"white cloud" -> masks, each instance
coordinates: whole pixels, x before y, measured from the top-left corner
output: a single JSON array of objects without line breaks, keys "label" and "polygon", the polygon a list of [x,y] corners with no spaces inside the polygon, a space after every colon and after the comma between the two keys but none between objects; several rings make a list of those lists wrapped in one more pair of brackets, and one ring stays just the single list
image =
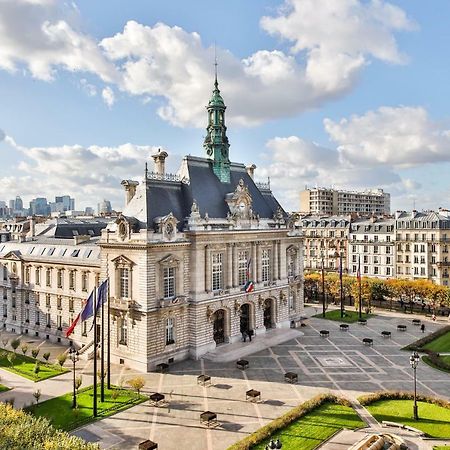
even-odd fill
[{"label": "white cloud", "polygon": [[80,86],[83,91],[90,97],[95,97],[97,94],[97,90],[96,86],[90,83],[84,78],[83,77],[80,81]]},{"label": "white cloud", "polygon": [[115,95],[113,90],[108,86],[102,90],[102,96],[103,100],[107,105],[110,109],[112,107],[115,102]]},{"label": "white cloud", "polygon": [[[16,169],[14,177],[10,176],[0,177],[0,184],[2,188],[2,197],[7,198],[12,198],[19,192],[26,197],[46,196],[49,200],[59,193],[67,193],[76,198],[78,205],[93,206],[103,198],[111,199],[117,208],[122,208],[124,195],[120,185],[121,180],[131,178],[141,180],[144,174],[144,161],[151,161],[151,154],[155,153],[158,147],[133,145],[129,143],[113,147],[91,145],[87,147],[76,145],[67,145],[51,147],[26,147],[18,145],[11,137],[6,137],[6,143],[19,153],[21,160]],[[171,158],[171,165],[180,158]]]},{"label": "white cloud", "polygon": [[430,119],[426,110],[421,107],[382,107],[375,111],[370,111],[360,116],[355,115],[336,122],[325,118],[324,125],[326,130],[332,139],[338,144],[338,148],[341,158],[354,165],[362,166],[367,165],[384,165],[396,167],[406,167],[442,161],[450,161],[450,130],[444,128]]},{"label": "white cloud", "polygon": [[63,3],[56,0],[1,0],[0,5],[0,68],[12,72],[23,66],[27,68],[33,77],[47,81],[54,79],[58,68],[76,72],[93,72],[106,82],[118,81],[114,65],[106,59],[100,50],[95,39],[79,30],[76,24],[79,20],[78,12],[74,4]]}]

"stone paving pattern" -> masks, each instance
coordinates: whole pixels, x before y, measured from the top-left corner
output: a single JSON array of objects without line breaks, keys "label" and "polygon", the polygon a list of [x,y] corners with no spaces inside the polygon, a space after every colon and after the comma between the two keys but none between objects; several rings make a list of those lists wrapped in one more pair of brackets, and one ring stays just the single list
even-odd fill
[{"label": "stone paving pattern", "polygon": [[[249,362],[249,368],[244,371],[236,368],[235,362],[219,362],[216,355],[211,360],[185,361],[171,365],[169,374],[150,373],[141,375],[146,379],[145,393],[159,392],[165,394],[168,407],[158,408],[145,403],[111,417],[79,429],[74,433],[90,441],[99,441],[104,449],[135,449],[139,442],[148,439],[154,440],[162,450],[185,448],[196,450],[223,449],[304,401],[321,392],[330,391],[354,400],[363,393],[389,389],[413,390],[413,374],[409,364],[409,352],[401,351],[402,347],[422,337],[421,328],[410,323],[413,316],[381,312],[379,316],[370,319],[367,325],[350,324],[348,332],[340,331],[339,322],[310,318],[306,327],[302,327],[297,337],[245,357]],[[418,391],[424,394],[450,398],[450,375],[420,363],[418,370]],[[216,412],[220,426],[209,430],[200,424],[199,415],[207,409]],[[259,404],[245,401],[245,392],[250,389],[260,390],[263,398]],[[131,378],[136,372],[115,366],[112,381],[116,382],[120,377]],[[197,376],[203,373],[212,376],[212,387],[197,386]],[[298,372],[299,384],[292,385],[284,382],[284,372]],[[426,321],[427,333],[445,324]],[[371,348],[361,343],[364,337],[372,338],[375,344]],[[392,331],[392,339],[382,338],[381,330]],[[322,338],[319,333],[323,328],[330,331],[330,338]],[[397,331],[397,324],[404,324],[408,327],[406,332]],[[236,354],[242,355],[242,344],[236,343]],[[81,369],[89,374],[91,361]],[[314,315],[317,311],[308,307],[308,315]],[[2,393],[0,398],[8,397],[8,393]],[[72,389],[68,382],[66,392]],[[432,448],[426,444],[420,448]]]}]

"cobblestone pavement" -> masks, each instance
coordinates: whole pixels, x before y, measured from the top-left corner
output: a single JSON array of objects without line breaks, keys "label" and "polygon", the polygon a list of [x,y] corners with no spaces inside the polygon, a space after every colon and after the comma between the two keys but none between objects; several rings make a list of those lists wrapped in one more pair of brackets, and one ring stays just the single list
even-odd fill
[{"label": "cobblestone pavement", "polygon": [[[146,439],[154,440],[162,450],[185,448],[193,450],[221,450],[302,402],[318,393],[329,391],[354,399],[363,393],[387,389],[411,390],[413,385],[412,371],[409,365],[409,352],[401,351],[402,347],[423,336],[419,327],[412,324],[412,317],[381,312],[379,316],[370,319],[367,325],[350,324],[348,332],[340,331],[338,323],[311,317],[307,326],[300,330],[305,334],[245,357],[249,362],[249,368],[244,371],[236,368],[234,362],[221,362],[205,360],[180,362],[171,366],[169,374],[146,373],[146,392],[160,392],[166,396],[169,406],[157,408],[146,403],[79,430],[75,433],[91,441],[101,441],[102,448],[133,449],[140,442]],[[450,398],[450,376],[421,363],[417,372],[419,393]],[[220,427],[208,430],[199,423],[200,413],[208,410],[216,412]],[[259,403],[246,402],[245,393],[249,388],[261,391],[262,399]],[[212,387],[197,386],[197,376],[203,373],[212,376]],[[299,379],[298,384],[292,385],[284,382],[284,374],[288,371],[297,372]],[[427,332],[433,331],[443,324],[427,322]],[[362,338],[373,338],[373,346],[363,345]],[[392,337],[388,339],[381,336],[382,330],[391,331]],[[324,329],[330,332],[329,338],[321,337],[319,332]],[[403,332],[397,331],[397,324],[407,325],[407,330]],[[135,374],[127,369],[121,374],[127,377]],[[418,448],[431,448],[425,443]]]}]

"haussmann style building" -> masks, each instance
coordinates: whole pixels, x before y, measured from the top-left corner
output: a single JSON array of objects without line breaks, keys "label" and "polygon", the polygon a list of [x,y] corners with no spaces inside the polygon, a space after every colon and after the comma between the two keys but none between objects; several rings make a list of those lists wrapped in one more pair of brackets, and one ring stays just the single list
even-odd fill
[{"label": "haussmann style building", "polygon": [[[158,363],[198,357],[221,346],[241,340],[242,330],[252,330],[257,338],[273,328],[286,328],[297,325],[303,313],[303,246],[301,233],[293,218],[287,215],[273,195],[268,184],[254,183],[254,167],[231,162],[225,122],[225,107],[216,79],[212,96],[207,107],[207,135],[204,141],[205,157],[185,156],[177,175],[165,174],[166,151],[154,154],[155,168],[151,173],[145,170],[144,181],[123,180],[127,205],[120,216],[101,229],[77,231],[75,225],[66,224],[65,228],[76,232],[59,238],[44,228],[31,230],[26,239],[0,244],[0,287],[3,291],[3,316],[0,325],[19,334],[30,334],[68,344],[63,334],[81,308],[81,303],[95,284],[108,277],[110,281],[111,335],[112,361],[143,371],[152,370]],[[77,326],[71,340],[85,349],[92,347],[93,336],[85,326]]]}]

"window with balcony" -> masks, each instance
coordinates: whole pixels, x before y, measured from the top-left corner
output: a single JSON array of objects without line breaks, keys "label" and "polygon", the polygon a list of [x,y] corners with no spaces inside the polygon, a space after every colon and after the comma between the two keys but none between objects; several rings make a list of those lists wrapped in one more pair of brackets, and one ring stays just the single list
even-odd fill
[{"label": "window with balcony", "polygon": [[119,294],[120,298],[125,299],[129,298],[129,284],[130,272],[128,268],[120,268],[119,271]]}]

